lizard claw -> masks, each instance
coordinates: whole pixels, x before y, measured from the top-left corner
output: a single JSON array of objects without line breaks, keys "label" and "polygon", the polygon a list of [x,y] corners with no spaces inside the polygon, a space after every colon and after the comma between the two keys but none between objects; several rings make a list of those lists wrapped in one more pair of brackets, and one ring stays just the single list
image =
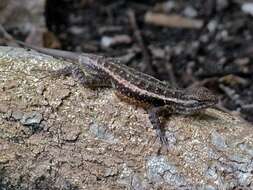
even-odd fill
[{"label": "lizard claw", "polygon": [[160,129],[157,129],[156,132],[157,137],[159,140],[161,144],[161,146],[165,146],[167,150],[168,148],[169,150],[169,141],[165,134],[165,132]]}]

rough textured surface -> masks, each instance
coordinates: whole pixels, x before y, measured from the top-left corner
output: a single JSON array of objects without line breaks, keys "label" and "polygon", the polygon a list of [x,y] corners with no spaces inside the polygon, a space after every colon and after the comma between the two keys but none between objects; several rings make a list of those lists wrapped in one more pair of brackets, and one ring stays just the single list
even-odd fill
[{"label": "rough textured surface", "polygon": [[0,47],[0,54],[0,187],[8,189],[124,189],[226,189],[253,189],[253,128],[239,118],[210,108],[198,115],[186,117],[175,115],[166,121],[167,136],[170,140],[170,151],[162,150],[160,155],[156,154],[159,146],[145,110],[121,101],[111,89],[86,89],[69,77],[54,78],[49,72],[63,67],[69,64],[37,53],[16,48]]}]

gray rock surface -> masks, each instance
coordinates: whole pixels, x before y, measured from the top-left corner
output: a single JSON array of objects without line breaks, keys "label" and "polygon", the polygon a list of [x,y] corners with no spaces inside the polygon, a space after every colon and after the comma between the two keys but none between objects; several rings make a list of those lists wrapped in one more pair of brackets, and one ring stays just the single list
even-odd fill
[{"label": "gray rock surface", "polygon": [[28,51],[18,48],[0,47],[0,183],[0,187],[8,189],[160,189],[202,189],[209,190],[221,189],[225,190],[234,189],[253,189],[253,128],[240,118],[214,109],[208,109],[195,116],[187,116],[174,115],[166,121],[166,134],[170,139],[170,150],[163,150],[158,156],[159,143],[156,138],[146,112],[141,108],[124,102],[115,95],[113,90],[104,88],[94,89],[84,88],[70,77],[53,77],[49,71],[56,70],[70,64],[32,51]]}]

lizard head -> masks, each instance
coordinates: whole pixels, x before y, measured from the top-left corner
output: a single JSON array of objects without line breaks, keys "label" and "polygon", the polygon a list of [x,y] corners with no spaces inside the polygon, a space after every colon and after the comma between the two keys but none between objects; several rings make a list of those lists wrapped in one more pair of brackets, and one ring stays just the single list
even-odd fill
[{"label": "lizard head", "polygon": [[190,99],[195,100],[199,102],[203,102],[204,104],[204,102],[208,104],[213,105],[218,103],[218,99],[216,95],[214,95],[211,91],[204,87],[195,87],[193,88],[188,88],[186,89],[186,93],[185,95]]},{"label": "lizard head", "polygon": [[218,103],[218,99],[216,95],[214,95],[211,91],[204,87],[196,87],[194,88],[187,88],[184,94],[181,98],[185,100],[185,102],[177,107],[179,110],[180,108],[180,113],[189,114],[196,112],[198,112],[198,111],[212,106]]}]

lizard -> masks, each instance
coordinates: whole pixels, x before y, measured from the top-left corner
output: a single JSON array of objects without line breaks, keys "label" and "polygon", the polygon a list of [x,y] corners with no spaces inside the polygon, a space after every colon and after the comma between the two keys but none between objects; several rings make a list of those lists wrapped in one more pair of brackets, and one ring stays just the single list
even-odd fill
[{"label": "lizard", "polygon": [[147,106],[145,107],[149,116],[149,119],[153,127],[156,131],[156,134],[162,144],[168,145],[168,140],[165,134],[165,132],[159,117],[169,116],[175,114],[191,115],[207,108],[212,107],[218,103],[218,99],[217,96],[205,87],[197,87],[182,89],[170,87],[166,82],[161,81],[154,77],[136,70],[123,64],[116,58],[112,58],[89,53],[77,53],[68,51],[45,48],[34,46],[17,40],[16,42],[20,45],[46,55],[52,56],[56,58],[65,60],[72,63],[74,66],[67,67],[60,71],[59,72],[60,74],[71,75],[76,78],[86,87],[94,87],[105,86],[114,88],[119,94],[139,102],[145,103]]}]

